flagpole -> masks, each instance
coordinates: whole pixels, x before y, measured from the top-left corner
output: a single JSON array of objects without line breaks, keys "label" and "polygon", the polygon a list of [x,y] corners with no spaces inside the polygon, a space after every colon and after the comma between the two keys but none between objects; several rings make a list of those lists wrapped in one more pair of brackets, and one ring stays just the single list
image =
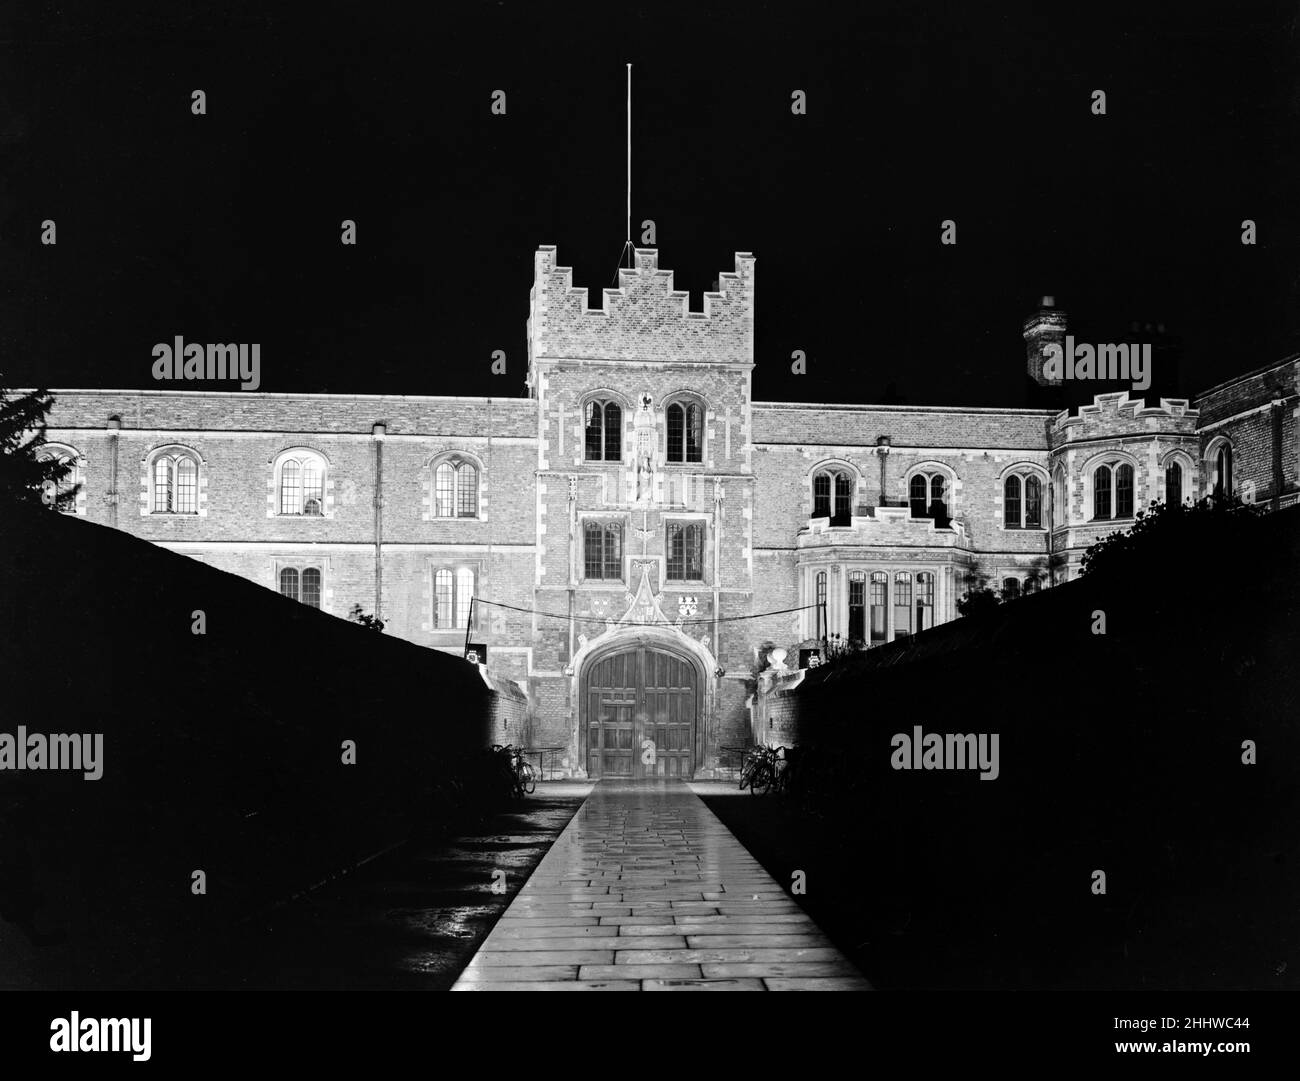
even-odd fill
[{"label": "flagpole", "polygon": [[627,223],[626,246],[631,247],[631,133],[631,75],[632,65],[628,62],[627,67],[627,199]]},{"label": "flagpole", "polygon": [[622,268],[624,254],[628,255],[628,268],[635,267],[634,250],[631,239],[631,194],[632,172],[631,131],[631,63],[627,63],[626,112],[626,225],[625,242],[620,254],[616,269],[611,281],[611,286],[618,286],[618,270]]}]

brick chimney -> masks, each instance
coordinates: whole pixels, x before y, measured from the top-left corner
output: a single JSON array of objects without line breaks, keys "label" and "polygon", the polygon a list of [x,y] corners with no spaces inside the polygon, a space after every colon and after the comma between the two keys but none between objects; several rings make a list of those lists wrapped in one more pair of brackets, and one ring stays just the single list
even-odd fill
[{"label": "brick chimney", "polygon": [[1041,386],[1061,386],[1063,378],[1045,378],[1043,371],[1047,346],[1054,343],[1063,349],[1066,332],[1066,313],[1056,308],[1054,296],[1043,296],[1038,312],[1029,317],[1023,324],[1023,336],[1026,342],[1027,360],[1027,373],[1030,379]]}]

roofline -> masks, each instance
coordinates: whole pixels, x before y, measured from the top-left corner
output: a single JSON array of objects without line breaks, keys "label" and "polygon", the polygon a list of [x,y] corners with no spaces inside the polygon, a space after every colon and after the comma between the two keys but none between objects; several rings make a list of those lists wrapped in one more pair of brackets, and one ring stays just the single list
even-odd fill
[{"label": "roofline", "polygon": [[1050,418],[1058,414],[1060,410],[999,407],[923,406],[888,404],[875,405],[868,403],[857,404],[839,403],[783,402],[770,402],[752,401],[751,408],[795,408],[837,410],[865,410],[922,413],[960,413],[1015,414]]},{"label": "roofline", "polygon": [[[153,397],[183,397],[292,400],[342,400],[513,403],[534,406],[535,399],[527,397],[442,396],[422,395],[342,393],[296,393],[249,391],[223,391],[135,389],[121,388],[48,388],[51,394],[123,395]],[[753,401],[752,408],[788,408],[850,411],[863,410],[910,413],[963,414],[1013,414],[1044,417],[1055,417],[1060,410],[992,407],[926,406],[908,405]],[[29,393],[36,388],[15,388],[15,393]]]},{"label": "roofline", "polygon": [[[421,395],[341,393],[294,393],[247,391],[154,390],[111,388],[47,388],[51,394],[127,395],[153,397],[188,397],[249,399],[407,401],[501,403],[535,404],[535,399],[527,397],[443,396]],[[22,394],[31,393],[35,388],[15,388],[15,393]]]},{"label": "roofline", "polygon": [[1300,351],[1277,361],[1236,376],[1200,391],[1193,400],[1198,400],[1209,394],[1226,389],[1236,384],[1296,361],[1300,359]]}]

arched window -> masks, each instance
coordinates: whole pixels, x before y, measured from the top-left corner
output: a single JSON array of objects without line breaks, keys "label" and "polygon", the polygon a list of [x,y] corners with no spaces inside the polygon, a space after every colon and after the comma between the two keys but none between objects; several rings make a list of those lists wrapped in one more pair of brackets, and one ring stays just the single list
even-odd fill
[{"label": "arched window", "polygon": [[171,512],[173,504],[173,464],[171,459],[161,455],[154,463],[154,513]]},{"label": "arched window", "polygon": [[912,477],[909,486],[909,504],[911,516],[915,518],[924,518],[928,507],[928,488],[926,475],[918,474]]},{"label": "arched window", "polygon": [[77,464],[78,457],[75,453],[58,448],[45,448],[37,452],[37,457],[42,461],[53,461],[69,467],[58,481],[47,481],[43,484],[42,501],[60,513],[77,515],[77,493],[80,487],[80,469]]},{"label": "arched window", "polygon": [[1117,466],[1115,470],[1115,518],[1128,518],[1133,516],[1134,510],[1134,474],[1133,467],[1125,462]]},{"label": "arched window", "polygon": [[1094,508],[1093,519],[1098,520],[1106,520],[1112,518],[1112,510],[1111,469],[1107,466],[1101,465],[1093,472],[1093,500]]},{"label": "arched window", "polygon": [[283,464],[281,472],[281,483],[280,514],[301,513],[301,467],[299,462],[295,460],[289,460]]},{"label": "arched window", "polygon": [[1020,583],[1018,579],[1013,577],[1006,577],[1003,582],[1003,599],[1008,601],[1018,599],[1020,595]]},{"label": "arched window", "polygon": [[1121,461],[1097,466],[1092,472],[1093,520],[1113,520],[1133,517],[1135,505],[1135,486],[1133,465]]},{"label": "arched window", "polygon": [[947,525],[947,477],[941,473],[917,473],[912,476],[908,484],[908,501],[910,516],[914,518],[930,518],[943,525]]},{"label": "arched window", "polygon": [[813,482],[814,503],[813,518],[828,517],[830,526],[848,526],[852,524],[852,500],[853,482],[848,473],[841,470],[821,470],[814,475]]},{"label": "arched window", "polygon": [[1042,499],[1043,489],[1043,480],[1038,474],[1023,470],[1007,476],[1004,481],[1003,527],[1009,529],[1041,529],[1043,525]]},{"label": "arched window", "polygon": [[310,516],[320,516],[323,511],[323,494],[324,472],[318,460],[307,458],[302,461],[302,514]]},{"label": "arched window", "polygon": [[667,528],[667,576],[668,580],[689,581],[703,580],[703,552],[704,526],[698,522],[669,522]]},{"label": "arched window", "polygon": [[286,458],[279,467],[279,514],[284,515],[322,516],[324,508],[325,469],[323,460],[305,453]]},{"label": "arched window", "polygon": [[434,518],[478,518],[478,487],[479,481],[478,468],[470,461],[453,458],[442,462],[436,467],[434,477],[435,481]]},{"label": "arched window", "polygon": [[816,606],[816,638],[825,639],[828,633],[826,616],[827,594],[827,573],[823,571],[817,573],[815,577]]},{"label": "arched window", "polygon": [[875,645],[887,640],[887,621],[886,606],[888,599],[888,575],[884,572],[872,572],[870,584],[870,644]]},{"label": "arched window", "polygon": [[894,583],[894,634],[896,639],[910,635],[912,631],[912,596],[913,590],[912,575],[908,572],[896,572]]},{"label": "arched window", "polygon": [[194,458],[184,453],[167,453],[155,458],[153,464],[153,490],[152,513],[198,514],[198,464]]},{"label": "arched window", "polygon": [[1042,517],[1041,512],[1041,483],[1039,478],[1033,474],[1025,478],[1024,491],[1025,510],[1024,519],[1024,527],[1028,529],[1036,529],[1041,528]]},{"label": "arched window", "polygon": [[1021,477],[1013,475],[1006,478],[1004,489],[1004,527],[1009,528],[1021,528]]},{"label": "arched window", "polygon": [[192,457],[183,456],[178,459],[176,466],[177,487],[176,512],[181,513],[197,513],[198,465]]},{"label": "arched window", "polygon": [[456,467],[447,461],[437,467],[435,471],[435,517],[453,517],[456,503]]},{"label": "arched window", "polygon": [[1182,466],[1176,461],[1172,461],[1167,465],[1165,473],[1165,503],[1170,506],[1178,506],[1182,504]]},{"label": "arched window", "polygon": [[322,593],[322,571],[316,567],[283,567],[279,573],[279,590],[282,595],[305,604],[313,608],[320,609]]},{"label": "arched window", "polygon": [[833,482],[831,473],[819,472],[813,478],[814,505],[812,514],[813,518],[830,517]]},{"label": "arched window", "polygon": [[1068,520],[1068,513],[1066,492],[1065,475],[1063,470],[1057,469],[1053,476],[1053,525],[1058,528],[1066,524]]},{"label": "arched window", "polygon": [[1027,595],[1039,592],[1040,584],[1037,577],[1030,576],[1026,578],[1023,588],[1023,595]]},{"label": "arched window", "polygon": [[586,461],[622,461],[622,410],[618,403],[608,400],[594,399],[587,402],[585,408],[585,435]]},{"label": "arched window", "polygon": [[947,478],[941,474],[933,474],[930,479],[930,504],[927,510],[928,516],[941,521],[947,519]]},{"label": "arched window", "polygon": [[1233,491],[1232,464],[1232,450],[1231,445],[1224,442],[1218,449],[1215,455],[1212,476],[1212,493],[1216,499],[1231,496]]},{"label": "arched window", "polygon": [[667,408],[667,462],[694,463],[702,462],[704,413],[703,409],[698,403],[691,401],[670,403]]},{"label": "arched window", "polygon": [[930,572],[919,572],[916,577],[916,592],[915,596],[916,614],[915,628],[918,633],[933,626],[934,588],[934,574]]},{"label": "arched window", "polygon": [[835,482],[834,507],[830,525],[835,526],[851,526],[852,514],[852,483],[848,473],[836,473]]},{"label": "arched window", "polygon": [[302,602],[311,607],[319,609],[321,602],[321,571],[316,568],[307,568],[302,571]]}]

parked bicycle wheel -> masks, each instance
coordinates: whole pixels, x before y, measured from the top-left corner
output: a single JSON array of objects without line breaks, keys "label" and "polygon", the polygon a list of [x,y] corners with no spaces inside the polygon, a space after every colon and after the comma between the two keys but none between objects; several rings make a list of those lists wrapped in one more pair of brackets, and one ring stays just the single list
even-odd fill
[{"label": "parked bicycle wheel", "polygon": [[742,777],[742,788],[746,786],[746,780],[751,794],[761,795],[766,793],[772,785],[773,779],[772,771],[766,757],[757,757],[753,760],[747,779]]}]

